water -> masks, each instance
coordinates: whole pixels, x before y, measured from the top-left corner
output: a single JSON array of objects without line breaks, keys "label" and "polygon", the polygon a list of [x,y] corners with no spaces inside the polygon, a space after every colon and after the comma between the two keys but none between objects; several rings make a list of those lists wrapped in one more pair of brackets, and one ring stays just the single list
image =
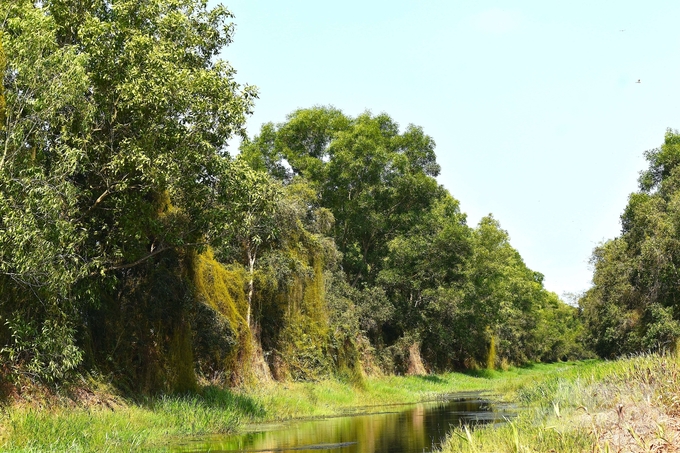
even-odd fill
[{"label": "water", "polygon": [[277,424],[253,426],[251,430],[242,434],[189,440],[174,446],[172,451],[183,452],[264,452],[323,453],[418,453],[429,452],[438,447],[445,438],[452,426],[493,423],[500,423],[513,416],[512,408],[507,405],[493,403],[477,394],[453,394],[449,400],[411,405],[399,405],[372,407],[363,414],[310,420],[299,420]]}]

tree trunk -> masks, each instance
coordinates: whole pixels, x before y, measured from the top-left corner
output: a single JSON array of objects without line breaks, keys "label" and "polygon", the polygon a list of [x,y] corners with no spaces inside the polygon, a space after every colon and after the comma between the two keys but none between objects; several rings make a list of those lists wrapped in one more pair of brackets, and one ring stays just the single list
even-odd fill
[{"label": "tree trunk", "polygon": [[417,342],[412,344],[409,348],[409,353],[407,375],[426,375],[427,373],[422,361],[420,353],[420,346]]},{"label": "tree trunk", "polygon": [[252,301],[254,290],[254,268],[256,256],[255,252],[248,251],[249,274],[248,293],[248,300],[246,321],[249,328],[251,327],[251,321]]}]

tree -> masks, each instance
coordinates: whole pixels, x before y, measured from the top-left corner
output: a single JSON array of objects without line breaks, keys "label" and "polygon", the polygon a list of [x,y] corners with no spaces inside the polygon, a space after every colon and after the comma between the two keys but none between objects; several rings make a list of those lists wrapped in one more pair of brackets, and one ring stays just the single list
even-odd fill
[{"label": "tree", "polygon": [[606,242],[594,250],[592,261],[594,267],[593,286],[580,300],[587,326],[589,341],[599,355],[608,357],[658,348],[675,348],[680,335],[680,282],[677,271],[680,261],[680,137],[677,132],[668,130],[662,147],[644,153],[650,166],[639,177],[639,191],[630,195],[628,203],[621,217],[622,230],[620,237]]},{"label": "tree", "polygon": [[0,270],[7,299],[1,310],[18,320],[5,337],[15,339],[20,323],[35,325],[49,319],[66,327],[75,325],[84,302],[99,302],[102,291],[111,289],[132,269],[167,251],[202,246],[218,238],[219,224],[228,218],[218,199],[218,188],[224,177],[227,140],[241,132],[256,93],[253,87],[240,87],[234,80],[234,69],[215,57],[232,39],[231,14],[223,7],[208,9],[205,3],[192,0],[128,0],[112,2],[101,0],[49,0],[38,3],[20,0],[0,4],[1,29],[8,59],[6,83],[7,119],[2,139],[0,165]]},{"label": "tree", "polygon": [[256,263],[261,247],[273,244],[280,226],[276,221],[280,219],[277,214],[281,204],[283,195],[281,186],[271,179],[266,173],[254,170],[241,160],[236,160],[232,164],[228,175],[221,179],[221,185],[219,191],[219,198],[223,204],[223,209],[228,212],[229,220],[221,226],[225,231],[217,236],[224,238],[221,242],[222,253],[228,255],[241,255],[248,272],[248,303],[246,321],[250,327]]},{"label": "tree", "polygon": [[424,338],[428,356],[431,363],[445,363],[448,350],[438,347],[450,326],[441,325],[442,331],[434,332],[442,319],[451,319],[447,315],[457,314],[465,280],[465,271],[472,252],[471,230],[466,224],[466,216],[460,212],[457,200],[447,194],[435,203],[431,210],[422,216],[419,223],[410,230],[398,236],[388,244],[389,251],[377,280],[396,308],[392,328],[419,341]]},{"label": "tree", "polygon": [[[572,334],[561,325],[566,324],[576,329],[579,323],[574,314],[556,295],[547,291],[543,286],[543,275],[528,268],[517,250],[510,245],[508,233],[501,228],[499,222],[490,215],[482,219],[472,235],[472,252],[466,269],[464,295],[458,307],[458,313],[450,321],[456,336],[449,349],[456,352],[455,361],[464,363],[469,362],[494,367],[501,363],[524,363],[532,361],[560,359],[564,357],[575,357],[583,352],[576,345],[579,336]],[[570,314],[571,324],[566,319],[557,319],[562,314]]]},{"label": "tree", "polygon": [[335,220],[333,236],[343,256],[343,267],[354,287],[374,283],[388,250],[387,245],[390,240],[409,230],[444,192],[434,178],[440,172],[434,152],[434,141],[419,128],[411,125],[401,134],[398,125],[386,114],[374,116],[367,112],[353,120],[334,108],[317,107],[297,111],[289,115],[287,122],[277,126],[265,125],[260,135],[243,145],[242,153],[257,168],[267,169],[271,174],[280,176],[285,167],[290,168],[289,178],[293,175],[303,176],[320,194],[319,204],[331,210]]}]

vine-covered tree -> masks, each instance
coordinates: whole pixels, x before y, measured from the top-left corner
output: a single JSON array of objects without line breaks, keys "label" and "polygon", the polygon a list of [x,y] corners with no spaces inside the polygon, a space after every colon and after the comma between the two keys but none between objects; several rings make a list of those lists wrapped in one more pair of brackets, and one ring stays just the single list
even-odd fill
[{"label": "vine-covered tree", "polygon": [[[0,3],[1,30],[8,62],[6,79],[7,121],[0,148],[0,272],[7,297],[1,308],[10,330],[4,333],[19,361],[34,362],[36,369],[71,368],[78,362],[77,354],[68,359],[66,353],[73,350],[73,330],[84,302],[100,302],[101,291],[125,277],[127,271],[160,254],[203,245],[215,238],[229,214],[217,203],[218,181],[228,177],[226,146],[229,138],[241,132],[246,115],[251,111],[255,89],[235,83],[233,67],[215,57],[232,40],[231,14],[223,7],[208,9],[205,3],[192,0],[105,1],[101,0],[19,0]],[[21,350],[20,343],[30,337],[44,346],[52,358],[39,359],[41,347]],[[55,337],[45,330],[58,331],[64,354],[55,354],[55,346],[34,337]]]},{"label": "vine-covered tree", "polygon": [[6,106],[4,92],[4,77],[6,70],[6,60],[1,38],[0,40],[0,131],[4,130],[5,126],[5,118],[6,120],[5,110]]}]

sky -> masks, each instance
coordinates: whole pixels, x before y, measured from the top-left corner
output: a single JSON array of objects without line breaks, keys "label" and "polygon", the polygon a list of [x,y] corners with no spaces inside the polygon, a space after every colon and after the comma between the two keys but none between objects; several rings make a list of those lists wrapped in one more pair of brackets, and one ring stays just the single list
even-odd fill
[{"label": "sky", "polygon": [[677,26],[680,2],[664,1],[450,1],[428,0],[413,1],[225,0],[224,4],[235,16],[236,30],[233,43],[221,54],[237,71],[236,81],[259,87],[259,99],[248,122],[248,135],[256,135],[264,122],[282,123],[294,109],[330,104],[352,117],[367,111],[388,114],[403,127],[414,123],[434,139],[442,174],[437,179],[457,199],[471,226],[492,212],[530,268],[545,274],[545,287],[559,295],[580,293],[591,286],[592,269],[588,263],[594,246],[621,233],[619,217],[630,193],[636,190],[638,173],[646,167],[643,151],[661,146],[667,128],[680,129],[680,35]]}]

